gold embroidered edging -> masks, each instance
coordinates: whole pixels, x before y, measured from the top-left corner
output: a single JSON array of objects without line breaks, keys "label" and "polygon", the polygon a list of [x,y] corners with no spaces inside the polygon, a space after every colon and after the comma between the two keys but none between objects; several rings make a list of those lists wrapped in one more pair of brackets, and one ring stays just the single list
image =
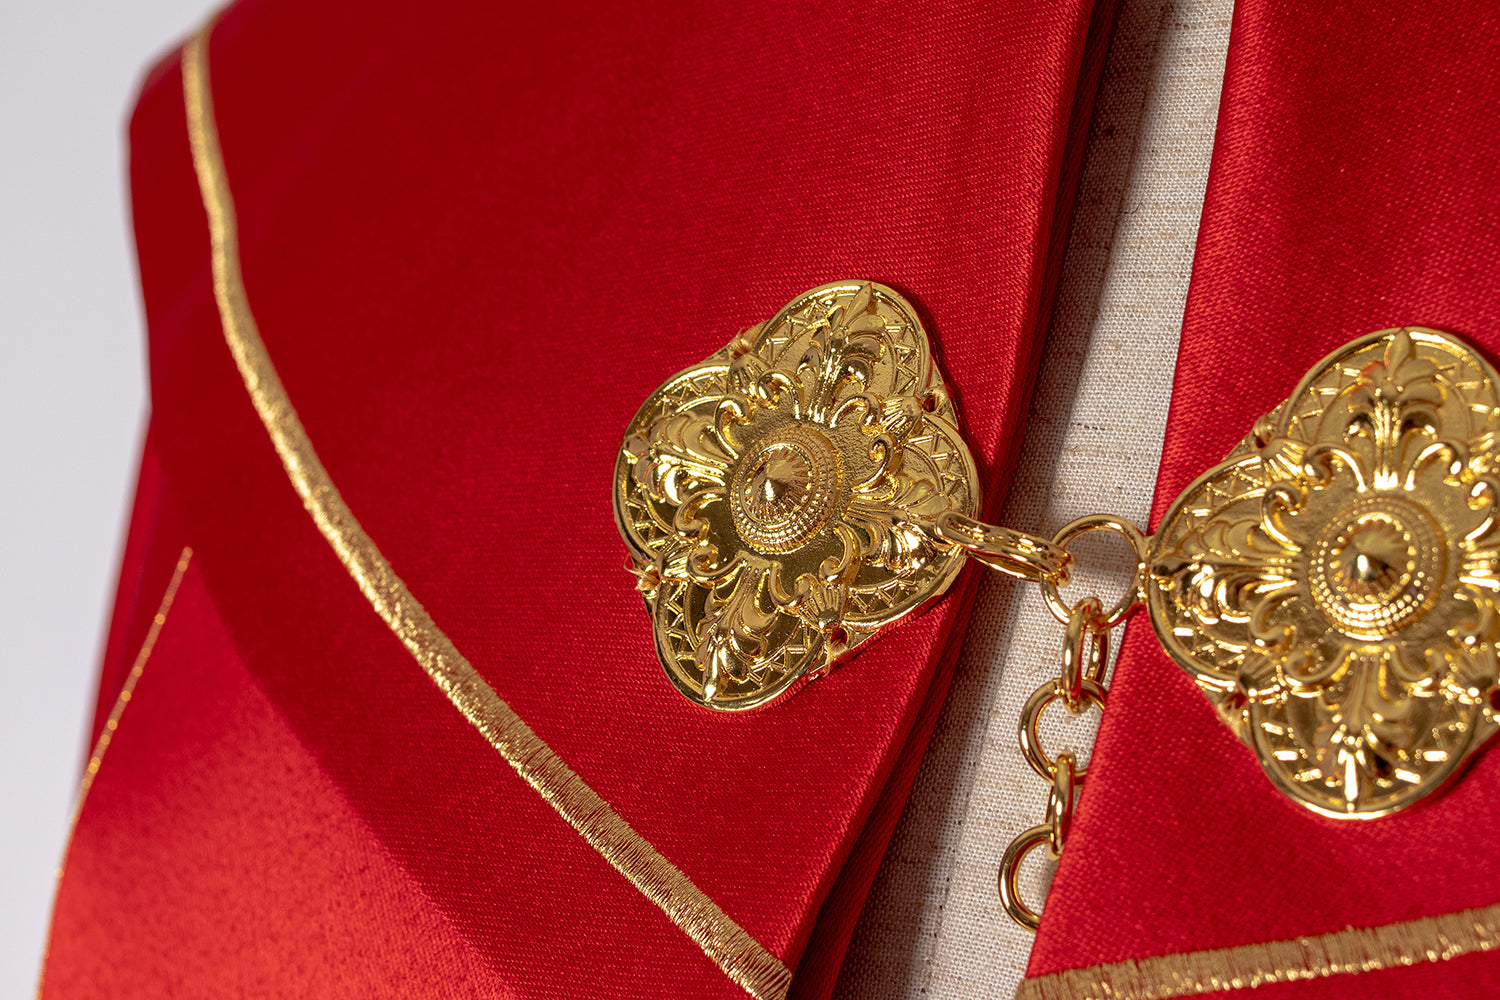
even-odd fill
[{"label": "gold embroidered edging", "polygon": [[254,405],[303,505],[371,605],[451,702],[506,760],[585,840],[679,927],[734,981],[760,1000],[778,1000],[786,996],[792,976],[786,966],[740,927],[573,772],[488,685],[410,593],[355,518],[321,464],[269,358],[250,309],[241,274],[234,209],[220,149],[209,86],[207,44],[211,23],[185,45],[182,63],[187,122],[194,163],[210,228],[214,290],[225,338]]},{"label": "gold embroidered edging", "polygon": [[129,703],[173,603],[180,584],[193,554],[190,547],[183,548],[159,607],[153,619],[140,649],[115,701],[95,744],[81,781],[70,827],[76,825],[78,816],[125,709]]},{"label": "gold embroidered edging", "polygon": [[[126,707],[130,701],[174,601],[178,589],[193,554],[191,547],[184,547],[180,555],[156,613],[135,659],[90,754],[69,821],[63,857],[54,875],[59,882],[64,874],[67,853],[70,849],[82,808]],[[50,940],[44,943],[34,996],[40,999],[42,995]]]},{"label": "gold embroidered edging", "polygon": [[1500,947],[1500,904],[1371,928],[1352,928],[1319,936],[1148,958],[1060,972],[1024,980],[1016,1000],[1162,1000],[1258,986],[1270,983],[1299,981],[1441,961]]}]

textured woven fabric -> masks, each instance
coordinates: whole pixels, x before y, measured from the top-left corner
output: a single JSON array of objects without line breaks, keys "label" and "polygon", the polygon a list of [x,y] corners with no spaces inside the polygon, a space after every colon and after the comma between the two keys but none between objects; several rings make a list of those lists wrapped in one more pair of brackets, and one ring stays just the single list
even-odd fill
[{"label": "textured woven fabric", "polygon": [[[256,683],[216,612],[200,571],[190,564],[144,671],[118,741],[106,756],[107,778],[90,790],[87,829],[75,840],[66,862],[66,879],[93,887],[92,906],[61,906],[53,932],[64,941],[142,941],[127,959],[134,979],[156,996],[325,997],[414,996],[441,982],[441,996],[501,999],[512,995],[367,827]],[[54,963],[44,984],[49,995],[98,996],[104,978],[86,963]],[[128,854],[120,839],[90,833],[143,828],[150,836],[127,836]],[[309,939],[320,943],[319,961],[297,959]],[[191,937],[180,934],[183,924],[197,929]]]},{"label": "textured woven fabric", "polygon": [[[1059,297],[1021,457],[1002,523],[1048,534],[1077,516],[1103,510],[1143,524],[1149,512],[1197,226],[1208,171],[1232,6],[1229,0],[1144,1],[1122,5],[1099,96]],[[874,888],[839,985],[841,998],[1008,997],[1022,977],[1034,938],[1013,924],[1000,908],[995,881],[1001,854],[1013,836],[1042,820],[1047,786],[1030,770],[1019,752],[1015,728],[1022,704],[1037,686],[1057,675],[1062,631],[1034,588],[995,576],[984,583],[950,696],[907,810]],[[1124,586],[1123,548],[1105,543],[1081,550],[1101,571],[1078,581],[1110,596]],[[1087,751],[1098,715],[1073,720],[1058,711],[1049,746]],[[1022,896],[1040,907],[1052,867],[1035,855],[1023,872]]]},{"label": "textured woven fabric", "polygon": [[[566,496],[583,496],[622,416],[608,407],[556,407],[547,417],[575,441],[561,470],[492,435],[527,395],[515,358],[540,371],[577,371],[577,344],[632,342],[631,362],[585,373],[584,399],[640,398],[684,342],[712,349],[724,338],[695,322],[721,306],[760,316],[781,301],[790,275],[852,267],[916,289],[939,322],[939,347],[997,499],[1051,286],[1053,209],[1079,110],[1064,108],[1084,50],[1078,7],[1016,8],[1004,36],[1022,57],[997,59],[988,9],[933,16],[922,65],[873,58],[870,25],[781,9],[786,34],[823,39],[813,60],[795,45],[726,66],[718,42],[765,31],[769,10],[730,11],[670,60],[628,38],[692,41],[693,16],[545,22],[561,63],[539,62],[521,21],[426,37],[423,11],[390,42],[360,48],[341,19],[243,20],[226,77],[229,158],[246,171],[247,257],[273,351],[351,500],[487,675],[606,795],[790,964],[805,950],[795,989],[820,996],[835,968],[940,698],[962,601],[949,601],[766,722],[745,720],[731,741],[667,707],[621,704],[617,679],[654,676],[633,599],[589,584],[609,530],[581,502],[549,520],[531,489],[549,471]],[[137,514],[137,582],[123,592],[105,680],[119,673],[155,605],[145,587],[187,539],[200,548],[157,666],[138,690],[148,728],[125,726],[82,817],[59,903],[50,991],[189,992],[413,992],[379,963],[415,940],[431,966],[404,966],[438,994],[735,995],[735,987],[471,738],[368,615],[284,488],[214,333],[180,119],[158,107],[138,120],[140,203],[160,212],[141,228],[159,402]],[[1475,4],[1430,23],[1361,5],[1306,11],[1240,0],[1218,146],[1213,133],[1229,23],[1227,2],[1124,4],[1023,456],[1001,520],[1039,532],[1100,508],[1140,522],[1219,455],[1331,345],[1379,326],[1428,322],[1498,347],[1494,14]],[[1041,819],[1044,788],[1019,757],[1014,730],[1022,701],[1056,670],[1062,631],[1031,590],[987,577],[948,705],[837,985],[840,997],[1004,997],[1029,961],[1032,975],[1493,903],[1496,863],[1485,851],[1455,871],[1452,832],[1491,829],[1497,758],[1485,755],[1440,803],[1375,825],[1331,825],[1282,800],[1137,621],[1121,657],[1093,770],[1035,947],[999,913],[994,874],[1009,838]],[[1497,987],[1495,961],[1451,963],[1269,988],[1254,996],[1473,995]],[[463,127],[497,82],[529,92],[538,65],[566,65],[564,116],[510,103],[500,135]],[[921,169],[892,178],[884,154],[905,142],[863,145],[889,106],[927,140]],[[531,572],[541,560],[500,561],[551,533],[567,540],[552,575],[589,595],[563,608]],[[951,41],[988,29],[964,57],[988,60],[977,108],[951,102]],[[1171,371],[1212,147],[1214,164],[1175,384]],[[851,203],[898,214],[881,243],[851,224]],[[162,948],[197,947],[192,984],[171,983]],[[518,329],[516,301],[533,335],[473,357],[486,331]],[[1084,748],[1091,731],[1058,715],[1048,746]],[[343,82],[319,105],[303,101],[310,72]],[[1167,394],[1176,386],[1162,478],[1152,497]],[[599,629],[633,636],[614,663],[600,656]],[[408,105],[395,134],[368,88]],[[1015,63],[1050,66],[1040,99]],[[1042,901],[1048,872],[1035,862],[1022,893]],[[264,51],[312,53],[267,73]],[[749,773],[765,786],[748,799],[730,779]],[[443,744],[445,772],[412,748]],[[784,136],[793,120],[842,126]],[[775,152],[747,156],[746,127]],[[178,505],[157,538],[149,513]],[[304,684],[336,677],[336,700]]]},{"label": "textured woven fabric", "polygon": [[[1241,0],[1235,11],[1219,124],[1183,328],[1153,518],[1245,436],[1250,421],[1287,399],[1308,369],[1353,337],[1407,324],[1456,333],[1493,359],[1500,344],[1500,67],[1500,18],[1490,3],[1450,4],[1434,19],[1401,4],[1328,4],[1309,7]],[[1428,920],[1500,903],[1500,860],[1491,849],[1455,850],[1469,835],[1494,829],[1500,802],[1500,755],[1480,753],[1449,788],[1415,807],[1368,823],[1328,819],[1294,802],[1268,781],[1254,753],[1233,736],[1186,674],[1162,652],[1148,623],[1138,619],[1127,629],[1085,794],[1079,805],[1027,974],[1034,977],[1110,963],[1264,944]],[[1388,970],[1275,984],[1264,995],[1331,997],[1496,995],[1500,970],[1495,951],[1443,963],[1447,945],[1431,940],[1412,967],[1387,954]]]},{"label": "textured woven fabric", "polygon": [[[534,785],[515,746],[464,718],[380,617],[295,492],[230,349],[210,278],[210,243],[184,116],[184,77],[173,57],[149,81],[132,124],[132,187],[151,348],[153,458],[185,539],[133,525],[146,548],[189,544],[223,635],[296,741],[265,740],[294,772],[300,748],[395,864],[370,875],[395,893],[414,888],[517,995],[612,996],[739,995],[737,936],[682,916],[681,895],[701,894],[809,997],[827,991],[936,717],[979,575],[970,569],[946,599],[775,711],[724,716],[690,705],[664,680],[608,499],[622,432],[639,403],[672,372],[701,360],[807,287],[844,276],[873,276],[909,292],[934,322],[940,364],[959,404],[993,518],[1012,468],[1057,276],[1102,45],[1094,3],[1081,1],[838,12],[780,1],[748,5],[389,5],[375,18],[357,4],[247,0],[224,13],[208,42],[211,87],[248,298],[273,365],[334,486],[368,536],[476,673],[569,769],[569,777]],[[211,915],[164,900],[152,925],[90,921],[93,907],[144,905],[124,885],[151,886],[158,809],[96,811],[84,802],[74,847],[116,853],[127,880],[81,865],[61,884],[47,992],[159,995],[149,950],[187,942],[233,956],[236,921],[226,912],[215,942],[203,940]],[[231,829],[174,875],[250,852],[264,831]],[[156,596],[131,592],[120,599],[121,636],[138,635]],[[167,672],[137,689],[191,707],[188,674]],[[325,961],[311,933],[276,942],[289,966]],[[161,793],[190,795],[194,782],[168,780],[182,758],[161,759]],[[558,808],[583,782],[608,807]],[[105,759],[95,790],[133,779]],[[217,897],[218,869],[201,873],[208,913]],[[605,833],[586,841],[579,830],[603,814]],[[136,740],[127,713],[114,746]]]}]

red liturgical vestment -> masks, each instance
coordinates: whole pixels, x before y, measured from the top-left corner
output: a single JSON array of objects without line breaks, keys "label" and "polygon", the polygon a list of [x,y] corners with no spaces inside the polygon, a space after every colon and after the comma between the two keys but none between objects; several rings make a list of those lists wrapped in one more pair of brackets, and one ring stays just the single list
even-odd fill
[{"label": "red liturgical vestment", "polygon": [[[1248,429],[1247,415],[1269,412],[1317,359],[1363,332],[1417,324],[1461,334],[1493,360],[1500,352],[1500,20],[1488,5],[1459,5],[1432,22],[1393,6],[1327,5],[1314,12],[1245,1],[1236,7],[1215,147],[1186,313],[1155,510],[1157,519],[1183,487],[1218,461]],[[1029,969],[1032,976],[1103,964],[1094,974],[1052,980],[1060,996],[1098,992],[1130,981],[1123,960],[1202,953],[1217,957],[1151,969],[1149,975],[1266,983],[1254,995],[1481,997],[1499,991],[1500,862],[1490,833],[1500,812],[1500,757],[1484,753],[1440,798],[1372,822],[1324,820],[1275,793],[1254,759],[1178,674],[1142,621],[1125,639],[1089,780]]]},{"label": "red liturgical vestment", "polygon": [[[792,698],[755,714],[712,713],[686,702],[663,677],[610,511],[610,477],[630,414],[667,375],[707,356],[806,287],[858,275],[898,288],[922,313],[979,469],[988,520],[999,515],[1055,293],[1112,5],[1063,2],[820,10],[801,5],[362,6],[243,0],[149,77],[130,128],[134,216],[150,333],[153,411],[104,670],[96,754],[60,887],[42,995],[826,996],[927,743],[967,624],[978,570],[966,570],[946,598]],[[1328,351],[1359,333],[1411,323],[1438,327],[1500,354],[1499,20],[1477,5],[1422,24],[1405,8],[1295,11],[1243,0],[1237,16],[1160,483],[1158,513]],[[1141,622],[1127,634],[1102,730],[1023,990],[1034,996],[1172,996],[1267,983],[1263,993],[1474,995],[1500,985],[1495,957],[1500,864],[1491,848],[1499,765],[1485,754],[1438,800],[1372,823],[1326,820],[1283,798]]]}]

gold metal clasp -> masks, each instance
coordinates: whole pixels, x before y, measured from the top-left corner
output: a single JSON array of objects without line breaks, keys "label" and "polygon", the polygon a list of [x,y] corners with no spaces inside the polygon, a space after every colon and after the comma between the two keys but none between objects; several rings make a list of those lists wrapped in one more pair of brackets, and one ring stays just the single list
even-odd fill
[{"label": "gold metal clasp", "polygon": [[1085,515],[1061,528],[1049,544],[1073,562],[1069,546],[1082,536],[1099,530],[1119,535],[1129,545],[1134,564],[1129,587],[1107,608],[1099,595],[1089,594],[1068,605],[1060,592],[1066,581],[1044,577],[1039,580],[1048,609],[1065,627],[1060,674],[1039,686],[1022,707],[1017,729],[1021,753],[1034,772],[1049,784],[1045,823],[1026,830],[1013,840],[1002,857],[998,875],[998,888],[1002,907],[1010,918],[1025,930],[1036,931],[1041,916],[1022,899],[1018,886],[1020,864],[1034,849],[1045,844],[1051,860],[1060,859],[1076,802],[1087,775],[1087,765],[1079,766],[1074,751],[1064,750],[1051,757],[1042,746],[1039,725],[1047,707],[1060,700],[1069,713],[1077,715],[1092,707],[1104,711],[1108,692],[1104,685],[1109,656],[1109,632],[1124,623],[1141,605],[1147,570],[1149,541],[1129,522],[1107,514]]},{"label": "gold metal clasp", "polygon": [[1331,817],[1375,818],[1408,805],[1442,787],[1497,730],[1500,546],[1496,523],[1500,491],[1500,398],[1495,370],[1463,342],[1439,331],[1411,327],[1375,332],[1339,348],[1308,373],[1285,403],[1263,419],[1221,464],[1195,481],[1170,507],[1152,541],[1147,604],[1159,642],[1192,676],[1232,729],[1253,748],[1273,783],[1297,802]]},{"label": "gold metal clasp", "polygon": [[938,531],[938,523],[967,524],[979,505],[978,476],[915,309],[891,288],[868,282],[838,282],[808,291],[704,361],[673,376],[648,399],[630,423],[616,463],[613,508],[653,624],[659,659],[675,688],[695,703],[717,710],[745,710],[768,704],[822,673],[895,622],[929,605],[949,587],[970,548]]},{"label": "gold metal clasp", "polygon": [[[1049,609],[1068,628],[1061,675],[1034,695],[1021,727],[1023,747],[1037,772],[1071,797],[1085,776],[1069,755],[1066,781],[1035,742],[1036,716],[1054,699],[1073,711],[1103,702],[1108,633],[1144,602],[1162,646],[1193,678],[1287,796],[1327,816],[1364,818],[1392,812],[1436,790],[1500,727],[1500,608],[1500,391],[1491,365],[1455,337],[1414,326],[1368,334],[1324,358],[1225,460],[1180,495],[1151,539],[1121,518],[1091,514],[1046,539],[977,521],[978,477],[916,311],[894,290],[871,282],[838,282],[808,291],[701,363],[676,374],[647,399],[628,427],[616,463],[613,508],[654,627],[658,657],[677,691],[717,711],[752,709],[781,698],[944,592],[968,557],[1041,586]],[[1100,529],[1124,536],[1138,559],[1133,586],[1111,607],[1096,598],[1065,602],[1075,538]],[[1047,843],[1060,848],[1072,799],[1052,806]]]},{"label": "gold metal clasp", "polygon": [[1073,558],[1063,547],[1051,541],[998,526],[987,524],[954,512],[947,512],[937,519],[934,526],[938,536],[962,548],[972,557],[1003,574],[1064,588],[1069,582]]}]

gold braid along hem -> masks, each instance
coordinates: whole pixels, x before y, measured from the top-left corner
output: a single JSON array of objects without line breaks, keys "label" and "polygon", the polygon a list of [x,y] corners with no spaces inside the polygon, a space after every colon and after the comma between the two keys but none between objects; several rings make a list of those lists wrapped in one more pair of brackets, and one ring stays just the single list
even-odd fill
[{"label": "gold braid along hem", "polygon": [[235,215],[219,142],[210,91],[207,46],[211,23],[185,44],[182,65],[188,133],[210,231],[214,290],[225,337],[251,399],[304,506],[369,603],[445,696],[529,785],[613,867],[668,916],[727,976],[759,1000],[781,1000],[790,988],[791,972],[625,821],[550,749],[482,678],[408,590],[348,508],[317,455],[267,353],[248,303],[240,268]]},{"label": "gold braid along hem", "polygon": [[1153,957],[1065,971],[1024,980],[1016,1000],[1163,1000],[1266,985],[1382,970],[1450,959],[1500,948],[1500,904],[1461,912],[1368,928],[1352,928],[1320,936]]}]

